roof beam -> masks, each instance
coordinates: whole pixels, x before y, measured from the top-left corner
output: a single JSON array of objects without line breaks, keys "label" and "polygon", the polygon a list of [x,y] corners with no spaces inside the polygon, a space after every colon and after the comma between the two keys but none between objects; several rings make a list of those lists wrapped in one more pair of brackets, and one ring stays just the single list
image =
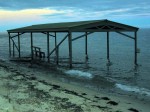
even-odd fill
[{"label": "roof beam", "polygon": [[70,30],[73,32],[131,32],[131,30],[127,30],[119,29],[81,29],[79,30]]},{"label": "roof beam", "polygon": [[137,31],[139,29],[128,25],[123,24],[114,22],[112,21],[110,21],[107,23],[104,24],[107,25],[105,24],[110,25],[124,29],[124,31]]},{"label": "roof beam", "polygon": [[97,28],[103,30],[103,28],[107,27],[111,29],[114,29],[114,26],[113,28],[108,25],[106,25],[99,27],[98,25]]}]

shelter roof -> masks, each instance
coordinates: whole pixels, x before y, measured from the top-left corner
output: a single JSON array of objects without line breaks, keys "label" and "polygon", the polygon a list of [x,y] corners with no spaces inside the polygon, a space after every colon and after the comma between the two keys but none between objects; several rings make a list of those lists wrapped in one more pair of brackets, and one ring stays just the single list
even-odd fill
[{"label": "shelter roof", "polygon": [[129,26],[130,25],[123,24],[116,22],[111,21],[106,19],[102,20],[96,20],[86,21],[70,22],[54,23],[43,24],[33,25],[25,27],[14,29],[9,30],[7,31],[11,33],[24,32],[70,32],[68,31],[75,32],[97,32],[114,31],[137,31],[138,29],[137,27]]}]

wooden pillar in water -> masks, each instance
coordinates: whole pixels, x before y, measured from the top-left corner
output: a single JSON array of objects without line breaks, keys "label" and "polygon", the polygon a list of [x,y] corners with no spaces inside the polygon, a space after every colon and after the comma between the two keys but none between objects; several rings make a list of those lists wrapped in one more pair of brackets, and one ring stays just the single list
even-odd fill
[{"label": "wooden pillar in water", "polygon": [[[56,31],[54,35],[55,37],[55,49],[57,45],[57,42]],[[55,54],[57,57],[57,51],[56,49]]]},{"label": "wooden pillar in water", "polygon": [[107,32],[107,58],[108,62],[110,62],[109,51],[109,32]]},{"label": "wooden pillar in water", "polygon": [[33,33],[31,31],[31,58],[33,61]]},{"label": "wooden pillar in water", "polygon": [[13,57],[15,57],[15,45],[13,41]]},{"label": "wooden pillar in water", "polygon": [[47,32],[47,59],[48,57],[47,61],[50,62],[50,56],[49,55],[50,51],[49,48],[50,50],[49,38],[49,32]]},{"label": "wooden pillar in water", "polygon": [[69,67],[72,68],[72,32],[68,32],[69,34],[68,38],[69,50]]},{"label": "wooden pillar in water", "polygon": [[87,46],[88,48],[87,43],[87,33],[86,31],[85,40],[85,52],[86,58],[85,56],[86,60],[88,60],[88,50]]},{"label": "wooden pillar in water", "polygon": [[18,53],[20,59],[21,56],[20,49],[20,36],[18,31],[18,51],[19,55]]},{"label": "wooden pillar in water", "polygon": [[[59,64],[59,46],[57,47],[57,33],[55,32],[55,48],[56,48],[55,55],[56,55],[56,63],[57,65]],[[57,48],[56,47],[57,47]]]},{"label": "wooden pillar in water", "polygon": [[134,45],[134,49],[135,49],[134,53],[135,57],[134,64],[137,65],[137,32],[134,32],[134,37],[135,37],[134,41],[135,39]]},{"label": "wooden pillar in water", "polygon": [[9,55],[11,58],[11,38],[10,33],[8,33],[9,35]]}]

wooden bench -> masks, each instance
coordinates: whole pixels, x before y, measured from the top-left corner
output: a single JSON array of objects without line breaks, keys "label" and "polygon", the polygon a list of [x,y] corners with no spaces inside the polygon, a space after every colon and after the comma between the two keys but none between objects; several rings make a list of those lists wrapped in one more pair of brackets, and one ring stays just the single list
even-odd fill
[{"label": "wooden bench", "polygon": [[40,47],[37,47],[33,46],[33,54],[34,56],[39,58],[40,59],[44,59],[45,57],[45,52],[42,52]]}]

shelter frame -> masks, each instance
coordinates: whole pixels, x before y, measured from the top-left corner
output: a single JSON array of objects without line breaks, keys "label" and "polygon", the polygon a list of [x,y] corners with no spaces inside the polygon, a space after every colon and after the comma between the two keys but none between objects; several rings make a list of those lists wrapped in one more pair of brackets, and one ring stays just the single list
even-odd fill
[{"label": "shelter frame", "polygon": [[[21,52],[20,39],[21,35],[22,35],[26,33],[30,33],[31,51],[31,59],[34,60],[34,56],[33,49],[34,48],[33,43],[33,33],[42,33],[46,35],[47,39],[47,62],[50,62],[50,57],[55,51],[56,59],[56,63],[58,66],[59,62],[59,48],[62,43],[68,38],[68,42],[69,58],[69,67],[72,68],[73,61],[72,58],[72,50],[73,52],[72,45],[73,41],[84,37],[85,39],[85,56],[88,61],[88,35],[89,35],[96,32],[106,32],[107,36],[107,59],[109,63],[110,61],[110,42],[109,44],[110,36],[110,32],[115,32],[119,34],[134,40],[134,64],[137,65],[137,34],[138,28],[136,27],[131,26],[115,22],[107,20],[94,20],[92,21],[87,21],[73,22],[61,23],[57,23],[38,25],[34,25],[22,28],[8,30],[9,40],[9,56],[11,57],[15,57],[15,48],[18,53],[18,58],[21,58]],[[66,33],[66,34],[62,40],[58,43],[57,42],[57,33],[63,33],[61,32]],[[51,37],[54,37],[55,39],[55,45],[54,49],[50,51],[50,45]],[[73,38],[72,33],[76,33],[74,32],[82,32],[85,34]],[[135,35],[131,36],[125,33],[126,32],[133,32],[134,34]],[[18,37],[18,43],[16,43],[13,39],[16,37]],[[15,34],[13,33],[17,34],[12,36],[11,34]],[[50,34],[53,33],[54,35]]]}]

